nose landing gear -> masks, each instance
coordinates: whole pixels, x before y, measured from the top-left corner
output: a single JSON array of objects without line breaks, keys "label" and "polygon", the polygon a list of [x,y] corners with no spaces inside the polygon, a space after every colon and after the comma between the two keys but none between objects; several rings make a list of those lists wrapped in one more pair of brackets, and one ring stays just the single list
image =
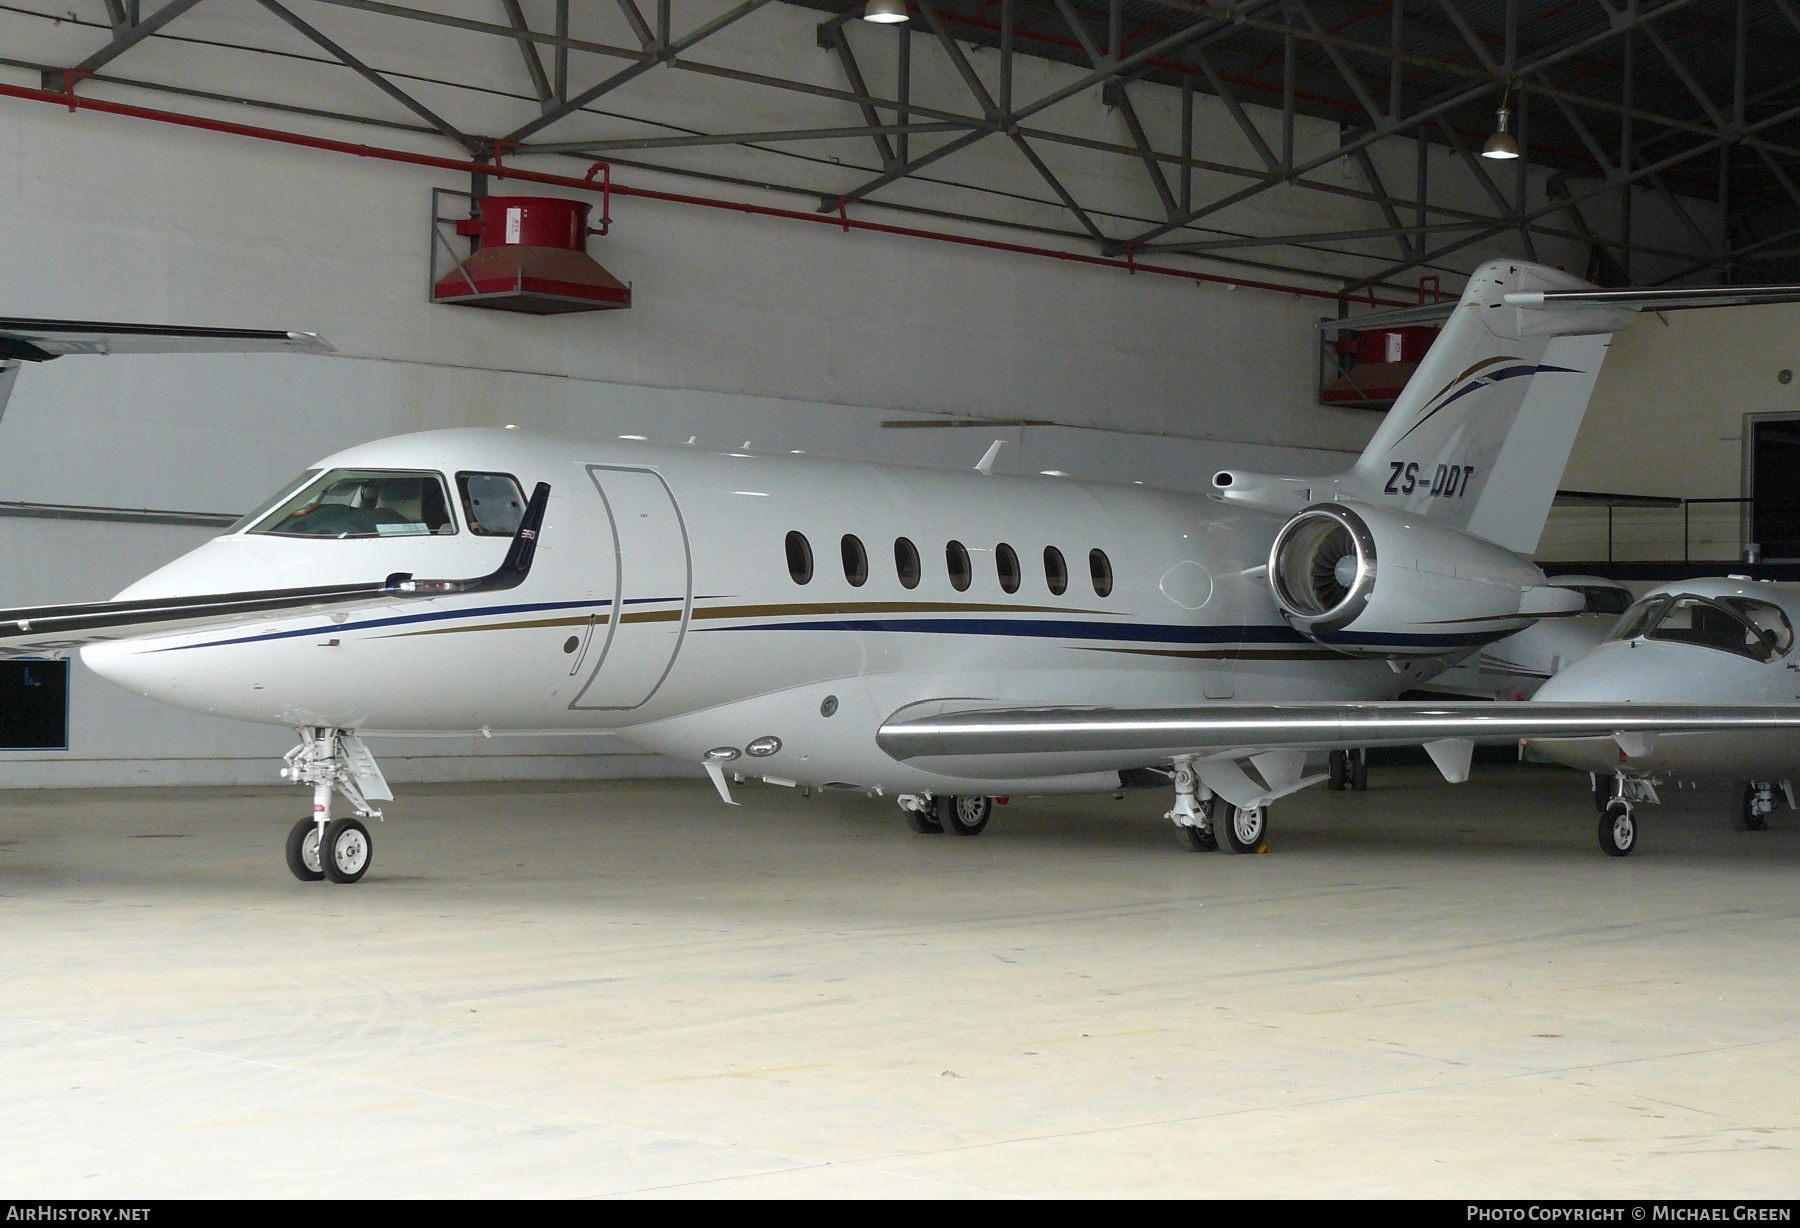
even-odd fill
[{"label": "nose landing gear", "polygon": [[[372,840],[364,819],[381,820],[381,812],[370,804],[372,800],[391,800],[393,795],[372,755],[355,733],[327,727],[301,728],[301,743],[286,755],[282,777],[314,789],[313,817],[301,820],[290,830],[286,842],[286,864],[298,880],[310,882],[324,880],[342,884],[358,882],[372,865]],[[331,808],[336,794],[341,794],[355,810],[357,817],[332,819]]]},{"label": "nose landing gear", "polygon": [[1600,819],[1598,827],[1598,838],[1601,850],[1611,857],[1625,857],[1635,848],[1637,836],[1636,822],[1630,802],[1621,797],[1610,802]]}]

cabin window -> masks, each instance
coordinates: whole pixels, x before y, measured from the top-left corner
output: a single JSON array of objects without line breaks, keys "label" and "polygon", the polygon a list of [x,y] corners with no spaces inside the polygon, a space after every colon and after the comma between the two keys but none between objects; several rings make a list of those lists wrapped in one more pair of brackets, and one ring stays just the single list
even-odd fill
[{"label": "cabin window", "polygon": [[1062,596],[1068,588],[1069,574],[1065,559],[1061,551],[1052,545],[1044,549],[1044,564],[1047,587],[1053,595]]},{"label": "cabin window", "polygon": [[1646,637],[1652,640],[1692,644],[1766,661],[1776,654],[1771,639],[1736,612],[1710,600],[1694,596],[1680,596],[1667,606]]},{"label": "cabin window", "polygon": [[905,537],[895,539],[894,550],[896,570],[899,581],[903,587],[910,590],[916,588],[920,582],[922,574],[921,557],[915,544]]},{"label": "cabin window", "polygon": [[511,537],[516,534],[524,513],[525,499],[516,479],[505,473],[464,473],[457,474],[457,482],[467,523],[472,534]]},{"label": "cabin window", "polygon": [[786,559],[791,578],[797,585],[804,585],[810,582],[813,574],[813,557],[810,545],[805,536],[797,531],[791,531],[786,535],[785,544]]},{"label": "cabin window", "polygon": [[1113,589],[1114,581],[1112,566],[1105,552],[1097,548],[1090,551],[1089,559],[1090,565],[1090,573],[1094,591],[1096,595],[1103,598],[1109,596]]},{"label": "cabin window", "polygon": [[1001,588],[1008,594],[1016,593],[1020,589],[1021,579],[1021,569],[1017,554],[1009,544],[1001,543],[996,546],[995,554],[998,577]]},{"label": "cabin window", "polygon": [[970,556],[966,547],[959,541],[951,540],[946,547],[946,561],[950,582],[955,589],[960,592],[968,590],[972,580],[972,568]]},{"label": "cabin window", "polygon": [[258,534],[338,538],[377,538],[453,534],[457,531],[441,474],[405,471],[337,469],[318,477],[250,531]]},{"label": "cabin window", "polygon": [[852,587],[862,587],[869,578],[869,565],[867,553],[862,542],[855,535],[847,534],[841,538],[841,552],[845,578]]}]

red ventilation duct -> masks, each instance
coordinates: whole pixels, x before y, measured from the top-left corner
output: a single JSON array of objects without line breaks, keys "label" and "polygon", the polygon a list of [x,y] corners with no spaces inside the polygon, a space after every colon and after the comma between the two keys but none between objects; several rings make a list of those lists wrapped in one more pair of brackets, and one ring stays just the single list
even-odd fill
[{"label": "red ventilation duct", "polygon": [[432,286],[434,302],[544,315],[630,307],[632,291],[587,254],[586,248],[589,231],[589,203],[559,198],[516,196],[489,196],[478,201],[478,216],[457,223],[457,233],[476,240],[476,250]]}]

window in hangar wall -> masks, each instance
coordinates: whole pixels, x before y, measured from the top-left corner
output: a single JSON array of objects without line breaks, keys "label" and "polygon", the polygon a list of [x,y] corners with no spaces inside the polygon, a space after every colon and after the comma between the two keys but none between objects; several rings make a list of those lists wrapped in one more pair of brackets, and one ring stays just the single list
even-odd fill
[{"label": "window in hangar wall", "polygon": [[0,661],[0,750],[66,750],[68,746],[69,661],[65,660],[22,659]]}]

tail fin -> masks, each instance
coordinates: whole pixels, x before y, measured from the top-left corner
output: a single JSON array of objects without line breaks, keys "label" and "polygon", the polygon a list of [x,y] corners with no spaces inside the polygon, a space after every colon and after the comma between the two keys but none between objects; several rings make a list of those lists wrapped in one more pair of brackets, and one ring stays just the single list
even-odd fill
[{"label": "tail fin", "polygon": [[[1492,261],[1478,269],[1426,356],[1355,466],[1337,481],[1341,495],[1419,514],[1526,555],[1535,550],[1613,333],[1630,325],[1636,307],[1586,302],[1544,303],[1541,294],[1592,289],[1582,280],[1556,270],[1519,261]],[[1530,308],[1507,303],[1508,296],[1535,300]]]}]

